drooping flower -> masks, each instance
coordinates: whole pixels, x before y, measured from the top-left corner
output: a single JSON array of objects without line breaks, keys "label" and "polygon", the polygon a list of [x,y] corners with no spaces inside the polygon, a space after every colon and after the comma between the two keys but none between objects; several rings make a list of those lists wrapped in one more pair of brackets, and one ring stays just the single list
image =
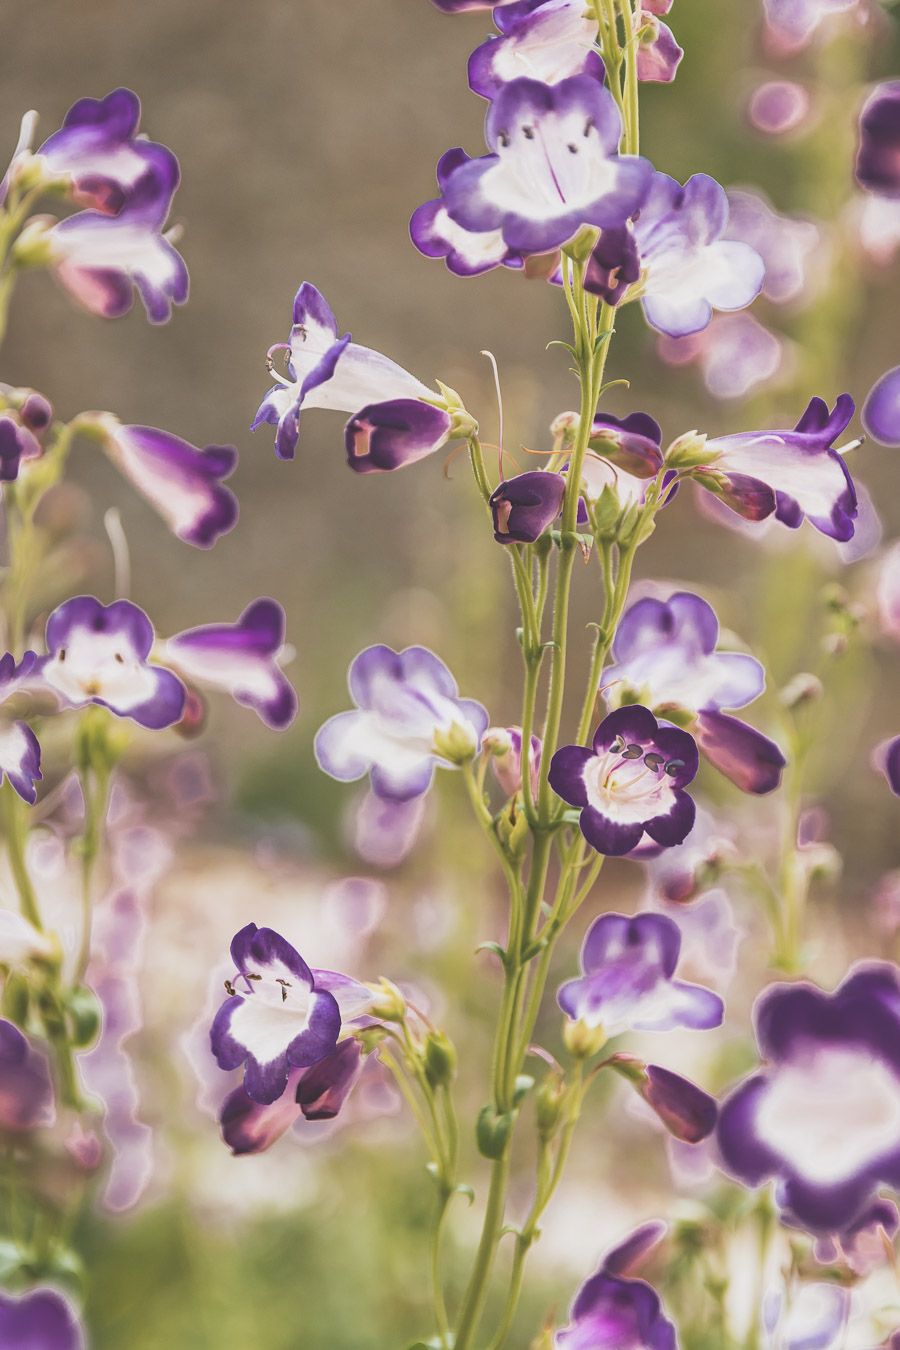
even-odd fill
[{"label": "drooping flower", "polygon": [[643,201],[653,171],[647,160],[618,154],[622,121],[611,94],[593,77],[578,74],[552,86],[530,79],[517,79],[502,87],[487,113],[486,138],[491,153],[457,166],[448,178],[443,192],[450,217],[468,231],[500,230],[508,247],[516,252],[547,253],[569,241],[584,224],[607,228],[621,228]]},{"label": "drooping flower", "polygon": [[657,17],[657,10],[646,5],[635,14],[635,22],[637,49],[637,75],[640,82],[661,83],[672,83],[685,52],[677,42],[671,29]]},{"label": "drooping flower", "polygon": [[290,725],[296,715],[298,704],[296,692],[283,673],[279,661],[285,639],[285,616],[283,608],[274,599],[262,598],[249,605],[235,623],[206,625],[179,633],[162,644],[161,656],[187,679],[202,686],[225,691],[241,705],[253,708],[267,726],[280,731]]},{"label": "drooping flower", "polygon": [[797,528],[806,517],[815,529],[842,543],[853,537],[858,509],[857,494],[842,455],[832,446],[851,420],[856,406],[849,394],[841,394],[831,412],[822,398],[813,398],[793,431],[777,430],[737,433],[707,440],[708,461],[697,477],[701,485],[746,519],[758,521],[771,515],[790,528]]},{"label": "drooping flower", "polygon": [[647,708],[633,704],[610,713],[598,727],[590,747],[570,745],[558,750],[551,761],[549,780],[555,792],[570,805],[581,808],[580,827],[585,838],[598,852],[618,856],[632,851],[646,832],[655,842],[667,847],[681,843],[691,830],[695,815],[694,802],[685,790],[698,771],[698,753],[693,739],[686,731],[659,722]]},{"label": "drooping flower", "polygon": [[524,473],[500,483],[491,495],[489,504],[492,514],[495,540],[505,544],[535,542],[560,514],[566,485],[564,477],[557,473],[538,470]]},{"label": "drooping flower", "polygon": [[418,797],[429,789],[436,765],[453,767],[476,755],[489,720],[486,710],[474,700],[459,698],[457,683],[443,662],[427,648],[411,647],[399,653],[380,645],[364,649],[351,664],[347,680],[356,709],[332,716],[318,732],[315,742],[315,755],[322,770],[340,781],[354,781],[369,773],[372,789],[378,796],[400,801]]},{"label": "drooping flower", "polygon": [[125,426],[109,414],[102,418],[105,448],[111,460],[166,521],[176,536],[185,542],[203,548],[210,548],[219,537],[232,529],[238,520],[238,504],[234,493],[222,483],[237,467],[238,452],[231,446],[210,446],[200,449],[170,433],[146,426]]},{"label": "drooping flower", "polygon": [[55,1118],[54,1098],[48,1065],[44,1055],[32,1047],[27,1039],[13,1023],[0,1018],[0,1132],[21,1133],[52,1124]]},{"label": "drooping flower", "polygon": [[745,1185],[754,1187],[774,1178],[776,1200],[788,1222],[822,1236],[844,1231],[865,1211],[879,1185],[900,1187],[900,973],[893,964],[875,962],[859,964],[832,995],[807,982],[771,985],[758,999],[754,1013],[757,1043],[764,1063],[728,1095],[719,1112],[718,1144],[726,1170]]},{"label": "drooping flower", "polygon": [[291,1068],[309,1068],[335,1051],[343,1020],[336,996],[321,985],[297,951],[278,932],[249,923],[232,939],[231,954],[238,971],[228,986],[229,995],[216,1014],[211,1030],[211,1047],[220,1069],[234,1069],[244,1066],[244,1088],[249,1098],[260,1105],[270,1105],[283,1095]]},{"label": "drooping flower", "polygon": [[[377,405],[401,401],[438,398],[429,387],[384,355],[351,342],[349,333],[339,337],[335,316],[319,290],[305,281],[295,295],[289,343],[279,345],[288,352],[288,378],[276,376],[278,382],[268,391],[251,426],[254,430],[264,423],[276,426],[276,452],[281,459],[293,459],[298,440],[301,409],[305,407],[328,409],[371,417]],[[381,453],[387,452],[382,436]],[[447,432],[451,422],[445,413]]]},{"label": "drooping flower", "polygon": [[150,729],[160,729],[176,723],[183,712],[186,694],[181,681],[170,671],[148,662],[155,638],[151,622],[142,609],[125,599],[106,606],[92,596],[80,596],[64,602],[49,616],[46,629],[47,655],[37,663],[42,678],[69,706],[80,707],[92,702]]},{"label": "drooping flower", "polygon": [[506,246],[501,230],[476,231],[466,230],[449,216],[443,194],[450,176],[460,166],[471,159],[462,148],[454,148],[445,152],[438,163],[436,174],[441,196],[419,206],[411,217],[409,228],[413,245],[426,257],[443,258],[449,271],[460,276],[477,276],[498,266],[521,267],[523,260]]},{"label": "drooping flower", "polygon": [[772,1289],[763,1300],[762,1322],[767,1350],[841,1350],[850,1309],[850,1290],[832,1283],[803,1283],[793,1290]]},{"label": "drooping flower", "polygon": [[649,325],[674,338],[700,331],[710,323],[713,310],[738,311],[752,302],[762,287],[766,267],[756,251],[745,243],[725,237],[729,216],[728,200],[724,188],[707,174],[695,174],[682,186],[665,174],[656,172],[637,219],[635,233],[645,274],[641,303]]},{"label": "drooping flower", "polygon": [[601,915],[589,928],[581,953],[582,976],[563,984],[558,993],[558,1004],[569,1017],[592,1028],[602,1028],[608,1039],[627,1031],[666,1031],[681,1027],[708,1029],[721,1025],[725,1005],[719,995],[703,987],[674,979],[681,948],[681,936],[676,924],[664,915],[647,912],[631,918],[615,913]]},{"label": "drooping flower", "polygon": [[502,36],[489,38],[473,52],[468,64],[469,88],[488,99],[496,98],[505,84],[526,77],[553,86],[568,77],[585,74],[601,80],[604,74],[602,61],[596,49],[597,21],[581,0],[519,0],[495,10],[494,21]]},{"label": "drooping flower", "polygon": [[875,382],[866,399],[861,416],[864,428],[869,435],[880,444],[892,447],[900,447],[900,365],[887,371]]},{"label": "drooping flower", "polygon": [[80,204],[110,214],[118,213],[144,177],[155,170],[169,177],[178,175],[177,161],[170,150],[149,140],[138,132],[141,110],[139,97],[128,88],[118,88],[100,100],[81,98],[68,111],[60,129],[52,134],[34,153],[42,169],[49,177],[70,183],[74,199]]},{"label": "drooping flower", "polygon": [[16,1296],[0,1293],[0,1345],[9,1350],[84,1350],[85,1342],[82,1327],[70,1302],[60,1291],[47,1286],[39,1286],[20,1296]]},{"label": "drooping flower", "polygon": [[711,606],[700,597],[688,592],[676,592],[665,601],[646,596],[631,606],[621,618],[612,649],[613,664],[603,675],[603,687],[609,704],[644,703],[661,716],[678,713],[692,718],[691,730],[702,752],[743,790],[758,793],[771,791],[779,784],[785,760],[779,748],[763,734],[721,710],[744,707],[758,697],[766,687],[763,666],[748,653],[718,651],[719,623]]},{"label": "drooping flower", "polygon": [[682,1142],[696,1144],[707,1138],[714,1129],[717,1116],[717,1105],[714,1098],[690,1081],[662,1066],[647,1064],[638,1086],[639,1095],[652,1109],[671,1135]]},{"label": "drooping flower", "polygon": [[619,1247],[607,1254],[597,1272],[581,1286],[570,1309],[568,1326],[556,1332],[554,1340],[555,1350],[678,1350],[675,1328],[665,1315],[659,1296],[646,1281],[628,1277],[627,1273],[659,1239],[661,1226],[647,1224]]},{"label": "drooping flower", "polygon": [[878,84],[869,96],[860,114],[859,139],[855,169],[856,178],[861,187],[880,196],[900,199],[900,79]]},{"label": "drooping flower", "polygon": [[356,473],[389,472],[431,455],[447,443],[451,433],[451,418],[446,411],[415,398],[399,398],[365,406],[347,422],[344,433],[348,464]]},{"label": "drooping flower", "polygon": [[[29,804],[34,804],[36,797],[36,783],[42,779],[40,745],[34,732],[27,722],[0,717],[0,783],[5,777],[18,795]],[[27,651],[18,664],[11,653],[5,653],[0,659],[0,706],[31,678],[39,663],[34,652]]]},{"label": "drooping flower", "polygon": [[294,1070],[289,1074],[285,1093],[272,1104],[261,1105],[250,1097],[245,1087],[239,1086],[228,1095],[221,1109],[220,1122],[224,1141],[236,1155],[265,1151],[302,1117],[310,1121],[330,1120],[337,1116],[358,1078],[361,1067],[361,1053],[356,1039],[348,1038],[338,1043],[333,1051],[310,1067]]}]

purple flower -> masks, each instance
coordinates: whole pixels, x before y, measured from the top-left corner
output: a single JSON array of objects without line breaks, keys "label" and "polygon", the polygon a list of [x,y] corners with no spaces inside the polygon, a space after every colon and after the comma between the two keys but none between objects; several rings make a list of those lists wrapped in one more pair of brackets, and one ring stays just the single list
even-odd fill
[{"label": "purple flower", "polygon": [[264,1106],[273,1103],[284,1093],[290,1068],[308,1068],[334,1052],[341,1028],[341,1010],[333,993],[324,988],[294,948],[276,931],[250,923],[234,937],[230,950],[238,972],[228,986],[229,996],[217,1012],[210,1033],[212,1050],[220,1069],[235,1069],[244,1064],[244,1089],[251,1100]]},{"label": "purple flower", "polygon": [[95,597],[81,596],[64,602],[49,616],[46,629],[47,655],[37,662],[43,681],[70,706],[81,707],[91,702],[107,708],[117,716],[130,718],[144,727],[157,730],[178,722],[184,708],[186,693],[181,681],[171,672],[147,661],[154,643],[153,627],[143,609],[124,599],[105,607]]},{"label": "purple flower", "polygon": [[586,8],[582,0],[518,0],[495,11],[494,20],[502,36],[490,38],[473,52],[468,65],[469,86],[472,90],[488,99],[496,98],[503,86],[518,78],[527,77],[552,86],[571,76],[586,74],[602,79],[604,75],[602,60],[596,50],[597,20]]},{"label": "purple flower", "polygon": [[861,418],[866,432],[880,444],[895,448],[900,446],[900,365],[885,372],[876,382],[868,394],[862,411]]},{"label": "purple flower", "polygon": [[589,447],[594,453],[606,459],[613,465],[631,475],[641,478],[654,478],[664,464],[661,448],[661,430],[657,422],[649,415],[638,412],[621,419],[605,413],[596,414],[592,425]]},{"label": "purple flower", "polygon": [[772,430],[737,433],[707,440],[709,476],[706,467],[699,481],[745,519],[759,520],[771,515],[790,528],[797,528],[806,517],[817,530],[842,543],[853,537],[858,509],[857,495],[842,455],[831,447],[850,422],[856,406],[849,394],[839,395],[831,412],[822,398],[813,398],[793,431]]},{"label": "purple flower", "polygon": [[859,1218],[845,1230],[830,1237],[817,1239],[813,1253],[819,1262],[828,1265],[841,1261],[856,1275],[864,1277],[892,1262],[893,1242],[900,1227],[900,1212],[892,1200],[878,1197],[867,1207]]},{"label": "purple flower", "polygon": [[743,790],[762,794],[777,787],[786,760],[776,744],[743,722],[722,713],[722,708],[742,708],[758,697],[766,687],[762,664],[747,653],[716,651],[720,626],[711,606],[697,594],[676,591],[666,602],[648,596],[636,602],[623,614],[612,649],[614,663],[604,674],[603,683],[608,701],[644,704],[662,715],[677,711],[697,718],[691,729],[702,752]]},{"label": "purple flower", "polygon": [[13,1023],[0,1018],[0,1131],[20,1133],[51,1125],[55,1118],[53,1090],[47,1062],[43,1055],[32,1048],[24,1035]]},{"label": "purple flower", "polygon": [[880,1185],[900,1187],[900,973],[895,965],[875,962],[858,966],[832,995],[807,982],[771,985],[758,999],[754,1013],[757,1041],[764,1064],[732,1092],[721,1106],[717,1140],[726,1170],[747,1186],[756,1186],[774,1177],[777,1202],[788,1222],[822,1235],[844,1231],[860,1217]]},{"label": "purple flower", "polygon": [[[178,181],[178,163],[172,158],[152,167],[129,193],[125,205],[115,217],[95,210],[82,211],[54,225],[45,235],[58,281],[91,313],[107,318],[118,318],[132,309],[134,288],[138,291],[150,322],[157,324],[169,321],[173,305],[184,303],[188,298],[189,282],[186,266],[164,229]],[[19,237],[26,257],[29,243],[30,226]]]},{"label": "purple flower", "polygon": [[896,642],[900,642],[900,540],[896,540],[885,552],[880,561],[876,589],[876,599],[879,629],[884,635]]},{"label": "purple flower", "polygon": [[288,344],[279,344],[288,351],[288,379],[276,375],[277,383],[269,390],[257,412],[252,430],[265,423],[276,426],[276,452],[281,459],[293,459],[299,436],[299,417],[303,407],[328,409],[355,414],[364,409],[371,415],[373,405],[437,397],[432,390],[390,359],[377,352],[351,342],[349,333],[339,337],[335,317],[321,293],[311,283],[303,282],[294,298],[292,327]]},{"label": "purple flower", "polygon": [[489,719],[482,705],[470,699],[459,699],[457,683],[443,662],[427,648],[411,647],[399,653],[381,644],[362,651],[351,664],[347,680],[356,709],[333,716],[320,728],[315,741],[315,756],[324,772],[341,781],[354,781],[369,773],[372,789],[380,797],[401,801],[417,797],[429,789],[436,764],[450,768],[476,755]]},{"label": "purple flower", "polygon": [[900,198],[900,79],[878,84],[869,96],[860,114],[859,137],[855,173],[860,186],[869,191],[888,198]]},{"label": "purple flower", "polygon": [[850,1309],[850,1291],[834,1283],[805,1283],[788,1293],[778,1289],[770,1291],[764,1299],[762,1321],[767,1350],[841,1350]]},{"label": "purple flower", "polygon": [[349,466],[356,472],[364,473],[392,471],[430,455],[446,444],[451,432],[451,418],[446,411],[415,398],[401,398],[367,406],[354,415],[345,426],[345,444]]},{"label": "purple flower", "polygon": [[176,536],[185,542],[203,548],[210,548],[219,537],[232,529],[238,520],[238,503],[232,491],[224,486],[221,481],[232,474],[237,464],[237,451],[231,446],[210,446],[200,449],[167,432],[145,426],[125,426],[111,416],[103,418],[106,450],[113,462],[164,519]]},{"label": "purple flower", "polygon": [[702,330],[710,321],[714,310],[736,311],[751,303],[762,287],[765,269],[759,254],[745,243],[724,238],[730,216],[725,188],[704,173],[692,176],[683,187],[666,175],[656,172],[638,216],[635,231],[645,275],[642,304],[649,325],[670,336],[679,337]]},{"label": "purple flower", "polygon": [[423,822],[426,800],[424,795],[400,801],[380,797],[371,791],[367,791],[355,811],[352,835],[353,846],[361,858],[373,867],[392,868],[399,865],[409,854],[417,841]]},{"label": "purple flower", "polygon": [[162,171],[164,175],[178,177],[178,163],[170,150],[138,134],[141,108],[139,97],[128,88],[118,88],[100,100],[84,97],[70,108],[60,129],[48,138],[35,153],[46,173],[69,182],[75,199],[78,203],[109,214],[117,214],[147,174]]},{"label": "purple flower", "polygon": [[[641,263],[633,230],[624,226],[617,229],[607,229],[600,231],[597,242],[589,258],[585,269],[584,284],[586,290],[592,294],[598,295],[609,304],[616,305],[622,301],[631,286],[640,279]],[[561,269],[550,279],[556,284],[562,284]]]},{"label": "purple flower", "polygon": [[490,502],[495,540],[502,543],[534,543],[560,514],[566,483],[561,474],[539,470],[527,472],[500,483],[490,497]]},{"label": "purple flower", "polygon": [[769,135],[785,135],[798,129],[805,123],[810,111],[810,96],[805,87],[793,81],[783,80],[770,80],[761,84],[753,91],[748,104],[748,112],[751,123],[759,131]]},{"label": "purple flower", "polygon": [[749,312],[715,316],[703,333],[680,339],[659,338],[658,349],[661,358],[669,364],[679,366],[694,360],[699,362],[705,386],[712,395],[719,399],[737,399],[745,397],[751,390],[789,369],[790,351],[783,339],[758,322]]},{"label": "purple flower", "polygon": [[254,709],[267,726],[279,730],[286,728],[294,719],[298,706],[297,695],[282,671],[279,662],[285,639],[285,617],[283,608],[274,599],[262,598],[249,605],[235,623],[207,625],[185,631],[169,639],[163,646],[164,657],[187,679],[206,687],[226,691],[240,704]]},{"label": "purple flower", "polygon": [[660,1066],[648,1064],[638,1088],[642,1098],[650,1106],[672,1136],[685,1143],[696,1144],[709,1136],[715,1127],[717,1115],[717,1105],[714,1099],[690,1081],[671,1071]]},{"label": "purple flower", "polygon": [[[522,790],[522,729],[518,726],[488,728],[482,743],[483,749],[490,748],[491,752],[490,766],[493,774],[502,791],[510,798]],[[534,796],[537,792],[542,746],[540,738],[532,734],[528,759],[532,792]]]},{"label": "purple flower", "polygon": [[809,270],[821,248],[822,238],[820,229],[810,221],[778,213],[761,193],[732,189],[728,191],[729,215],[726,238],[744,242],[754,249],[763,260],[766,269],[761,293],[777,305],[801,298],[807,286]]},{"label": "purple flower", "polygon": [[[589,928],[581,952],[582,977],[563,984],[558,992],[558,1004],[569,1017],[595,1029],[601,1026],[608,1040],[628,1030],[647,1031],[668,1031],[680,1027],[706,1030],[721,1025],[724,1009],[722,999],[709,989],[673,979],[681,948],[681,936],[677,925],[665,915],[647,912],[630,919],[618,913],[602,914]],[[665,1083],[658,1083],[658,1092],[665,1093]]]},{"label": "purple flower", "polygon": [[[556,1350],[677,1350],[676,1329],[664,1314],[659,1297],[649,1284],[620,1273],[623,1262],[628,1269],[634,1253],[631,1239],[604,1258],[599,1270],[581,1286],[571,1307],[569,1325],[555,1334],[554,1343]],[[651,1244],[659,1240],[659,1226],[647,1224],[634,1237],[639,1240],[638,1257],[644,1252],[646,1232]]]},{"label": "purple flower", "polygon": [[272,1104],[262,1105],[252,1099],[243,1085],[234,1089],[225,1100],[219,1114],[224,1141],[236,1155],[262,1152],[272,1146],[301,1116],[310,1121],[332,1120],[337,1116],[359,1076],[361,1067],[361,1053],[356,1040],[349,1038],[340,1042],[332,1052],[310,1067],[294,1070],[288,1076],[287,1091]]},{"label": "purple flower", "polygon": [[670,83],[674,80],[684,52],[677,42],[670,28],[659,20],[652,11],[644,10],[637,19],[642,32],[637,51],[637,69],[638,79],[643,82]]},{"label": "purple flower", "polygon": [[438,9],[446,13],[453,13],[494,9],[499,5],[508,4],[511,0],[432,0]]},{"label": "purple flower", "polygon": [[855,8],[859,0],[763,0],[767,22],[775,37],[781,40],[789,50],[804,46],[812,38],[820,24],[832,16]]},{"label": "purple flower", "polygon": [[873,753],[872,760],[873,766],[879,771],[883,773],[893,795],[900,796],[900,735],[879,744]]},{"label": "purple flower", "polygon": [[486,138],[491,154],[459,165],[449,176],[443,192],[450,217],[467,230],[481,232],[500,229],[509,249],[529,253],[546,253],[569,241],[585,223],[603,228],[620,228],[643,201],[652,171],[648,161],[618,154],[622,122],[611,94],[592,76],[577,75],[550,86],[531,79],[517,79],[503,87],[487,113]]},{"label": "purple flower", "polygon": [[38,1287],[18,1297],[0,1293],[0,1345],[6,1350],[84,1350],[85,1342],[82,1329],[74,1310],[66,1297],[58,1291],[49,1287]]},{"label": "purple flower", "polygon": [[29,427],[22,422],[21,418],[10,411],[5,411],[0,416],[0,482],[11,482],[18,478],[20,464],[23,459],[35,458],[41,454],[40,444]]},{"label": "purple flower", "polygon": [[445,259],[448,270],[459,276],[475,276],[499,266],[522,267],[522,259],[507,247],[500,229],[481,231],[466,230],[449,216],[443,194],[450,176],[459,166],[469,162],[471,158],[459,147],[445,152],[437,164],[437,181],[442,195],[417,207],[410,221],[410,237],[415,247],[425,256]]},{"label": "purple flower", "polygon": [[[5,777],[18,795],[29,804],[34,804],[36,797],[36,783],[42,779],[40,745],[34,732],[25,721],[0,719],[0,783]],[[35,652],[27,651],[18,665],[11,653],[5,653],[0,659],[0,705],[4,702],[29,680],[38,665]]]},{"label": "purple flower", "polygon": [[696,775],[698,764],[697,748],[691,736],[680,728],[660,723],[647,708],[633,704],[610,713],[599,725],[590,747],[570,745],[558,750],[551,761],[549,780],[554,791],[570,805],[581,808],[580,827],[585,838],[598,852],[619,857],[637,847],[645,832],[657,843],[667,847],[682,843],[691,830],[695,816],[694,802],[684,789]]}]

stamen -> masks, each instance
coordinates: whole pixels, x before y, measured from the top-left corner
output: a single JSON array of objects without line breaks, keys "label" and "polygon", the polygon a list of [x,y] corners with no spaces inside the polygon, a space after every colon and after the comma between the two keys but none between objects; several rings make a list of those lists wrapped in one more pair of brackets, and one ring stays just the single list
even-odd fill
[{"label": "stamen", "polygon": [[[281,351],[290,351],[290,344],[286,343],[276,343],[271,346],[268,351],[266,357],[266,369],[275,381],[284,387],[289,387],[295,382],[284,376],[280,372],[276,370],[274,360],[274,354]],[[305,330],[302,330],[302,335],[305,339]]]},{"label": "stamen", "polygon": [[495,388],[498,406],[498,419],[499,423],[498,434],[498,459],[500,478],[504,479],[503,460],[504,419],[502,395],[497,361],[493,353],[487,350],[482,350],[480,354],[487,358],[491,363],[493,371]]},{"label": "stamen", "polygon": [[[128,542],[118,509],[110,508],[104,513],[104,524],[110,543],[113,556],[115,589],[117,598],[124,599],[129,595],[131,575],[130,556]],[[117,660],[123,660],[117,653]]]},{"label": "stamen", "polygon": [[630,743],[622,752],[622,757],[626,760],[631,761],[641,759],[643,755],[643,747],[634,743]]},{"label": "stamen", "polygon": [[230,979],[224,979],[224,986],[227,994],[231,997],[236,996],[236,990],[234,985]]},{"label": "stamen", "polygon": [[678,759],[674,759],[665,763],[665,773],[673,777],[679,770],[685,767],[685,761]]}]

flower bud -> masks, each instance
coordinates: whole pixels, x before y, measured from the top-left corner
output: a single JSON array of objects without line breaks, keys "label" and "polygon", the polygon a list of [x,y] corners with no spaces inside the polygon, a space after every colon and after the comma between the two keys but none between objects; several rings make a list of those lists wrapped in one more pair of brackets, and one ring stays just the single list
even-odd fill
[{"label": "flower bud", "polygon": [[537,1093],[535,1106],[538,1132],[542,1139],[549,1140],[555,1134],[561,1119],[566,1092],[564,1080],[557,1075],[549,1075],[542,1083]]},{"label": "flower bud", "polygon": [[569,1053],[578,1059],[588,1059],[599,1053],[607,1039],[603,1026],[591,1027],[581,1020],[567,1020],[563,1029],[563,1039]]},{"label": "flower bud", "polygon": [[52,420],[53,412],[52,405],[44,396],[32,390],[27,396],[20,410],[20,417],[22,422],[29,430],[39,433],[46,429]]},{"label": "flower bud", "polygon": [[377,983],[369,986],[373,990],[374,998],[369,1010],[369,1015],[381,1021],[402,1022],[406,1016],[406,1000],[398,987],[385,977],[380,977]]},{"label": "flower bud", "polygon": [[457,1064],[457,1053],[451,1041],[443,1032],[438,1031],[429,1033],[426,1039],[424,1053],[425,1071],[428,1081],[432,1088],[449,1085],[454,1080]]},{"label": "flower bud", "polygon": [[514,858],[520,856],[524,850],[530,833],[530,828],[523,810],[517,804],[513,798],[499,815],[496,822],[496,830],[497,836],[509,855]]},{"label": "flower bud", "polygon": [[16,240],[11,251],[15,265],[19,267],[42,267],[52,265],[56,259],[56,252],[51,234],[52,227],[57,223],[52,216],[35,216],[29,221]]},{"label": "flower bud", "polygon": [[669,447],[666,453],[666,464],[673,468],[692,468],[699,467],[709,462],[709,452],[706,447],[707,434],[692,430],[677,438]]},{"label": "flower bud", "polygon": [[492,1104],[488,1104],[482,1108],[477,1120],[476,1129],[476,1139],[479,1150],[484,1157],[493,1160],[501,1158],[505,1152],[513,1125],[513,1116],[509,1113],[498,1114]]},{"label": "flower bud", "polygon": [[527,472],[500,483],[491,496],[489,503],[492,514],[495,541],[503,543],[534,543],[560,514],[565,492],[565,479],[559,474],[542,470]]},{"label": "flower bud", "polygon": [[439,729],[435,731],[432,748],[434,754],[452,764],[459,766],[471,761],[478,749],[478,743],[473,727],[454,721],[449,727]]},{"label": "flower bud", "polygon": [[638,1088],[640,1094],[673,1136],[683,1142],[695,1144],[708,1137],[715,1127],[717,1116],[717,1105],[714,1099],[691,1082],[668,1070],[656,1065],[647,1065],[643,1081]]},{"label": "flower bud", "polygon": [[97,1039],[102,1021],[101,1007],[95,994],[88,987],[82,986],[72,990],[66,997],[66,1009],[71,1027],[71,1040],[74,1047],[82,1050],[93,1044]]}]

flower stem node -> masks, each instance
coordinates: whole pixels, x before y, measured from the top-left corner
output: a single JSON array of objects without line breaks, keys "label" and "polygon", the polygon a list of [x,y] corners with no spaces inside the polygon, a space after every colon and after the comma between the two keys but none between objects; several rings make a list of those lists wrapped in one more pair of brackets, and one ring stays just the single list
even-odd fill
[{"label": "flower stem node", "polygon": [[566,1048],[574,1058],[585,1060],[593,1057],[603,1048],[607,1039],[606,1032],[602,1026],[591,1027],[581,1019],[573,1021],[567,1021],[563,1029],[563,1037]]},{"label": "flower stem node", "polygon": [[480,1111],[476,1126],[476,1141],[481,1154],[491,1160],[497,1160],[504,1156],[507,1147],[514,1121],[514,1114],[510,1112],[498,1113],[493,1105],[487,1104]]},{"label": "flower stem node", "polygon": [[451,1041],[443,1032],[435,1031],[428,1034],[425,1044],[424,1055],[425,1073],[432,1088],[449,1086],[455,1077],[457,1066],[457,1053]]},{"label": "flower stem node", "polygon": [[432,748],[434,754],[450,764],[461,766],[472,760],[478,750],[478,742],[473,733],[473,728],[454,721],[449,727],[440,727],[435,730]]},{"label": "flower stem node", "polygon": [[666,464],[672,468],[685,469],[695,468],[709,463],[709,453],[706,448],[707,434],[693,430],[685,433],[672,442],[667,451],[665,457]]}]

